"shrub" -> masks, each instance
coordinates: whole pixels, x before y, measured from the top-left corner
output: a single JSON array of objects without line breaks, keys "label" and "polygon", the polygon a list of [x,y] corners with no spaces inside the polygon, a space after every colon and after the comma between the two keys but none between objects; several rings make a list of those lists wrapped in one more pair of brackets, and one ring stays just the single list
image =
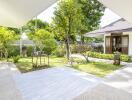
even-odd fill
[{"label": "shrub", "polygon": [[64,57],[65,53],[66,53],[64,47],[65,46],[58,46],[58,48],[52,53],[58,57]]},{"label": "shrub", "polygon": [[11,57],[20,55],[20,47],[18,46],[9,46],[8,49],[8,56]]},{"label": "shrub", "polygon": [[20,58],[20,56],[16,56],[12,57],[13,59],[13,63],[18,63]]},{"label": "shrub", "polygon": [[[101,53],[88,51],[87,54],[89,57],[99,58],[102,59],[106,59],[113,60],[114,58],[114,54],[103,54]],[[127,62],[131,61],[131,57],[127,55],[121,55],[120,59],[121,57],[121,61]]]},{"label": "shrub", "polygon": [[125,55],[121,55],[121,60],[127,62],[131,62],[131,56]]},{"label": "shrub", "polygon": [[74,53],[83,53],[91,50],[91,47],[87,45],[72,45],[71,48],[71,52]]},{"label": "shrub", "polygon": [[32,46],[28,46],[27,49],[27,56],[30,57],[34,49],[34,47]]},{"label": "shrub", "polygon": [[102,45],[98,46],[96,46],[92,47],[92,50],[90,51],[97,52],[103,53],[103,49],[104,50]]}]

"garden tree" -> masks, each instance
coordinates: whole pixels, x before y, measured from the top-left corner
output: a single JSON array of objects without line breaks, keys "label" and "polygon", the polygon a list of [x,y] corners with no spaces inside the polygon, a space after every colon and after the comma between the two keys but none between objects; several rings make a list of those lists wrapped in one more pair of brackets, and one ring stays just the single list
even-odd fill
[{"label": "garden tree", "polygon": [[99,43],[104,42],[104,38],[102,37],[87,37],[85,41],[86,43],[90,43],[94,42],[95,43]]},{"label": "garden tree", "polygon": [[18,37],[15,33],[14,31],[9,30],[9,29],[4,27],[0,27],[0,49],[2,53],[1,54],[3,53],[4,55],[7,59],[8,61],[8,48],[13,41],[17,39],[18,39]]},{"label": "garden tree", "polygon": [[84,41],[84,34],[87,32],[93,31],[94,30],[98,28],[99,28],[100,20],[104,13],[105,7],[97,0],[77,0],[80,5],[81,3],[82,16],[83,14],[82,24],[80,25],[82,25],[79,30],[79,35],[80,33],[82,44]]},{"label": "garden tree", "polygon": [[81,15],[81,11],[80,6],[76,1],[77,0],[61,0],[58,4],[58,5],[55,10],[54,12],[54,16],[52,26],[54,30],[54,32],[57,38],[64,42],[66,46],[66,52],[67,58],[69,61],[70,49],[70,41],[74,39],[79,27],[80,27],[81,21],[81,19],[84,17]]},{"label": "garden tree", "polygon": [[20,34],[20,29],[18,28],[13,28],[9,27],[7,28],[11,31],[14,31],[16,35],[17,34]]},{"label": "garden tree", "polygon": [[83,57],[84,57],[87,63],[89,62],[88,55],[87,56],[87,51],[91,50],[90,49],[90,47],[86,45],[79,45],[78,48],[79,53],[81,53]]},{"label": "garden tree", "polygon": [[48,56],[48,66],[49,64],[49,55],[56,49],[57,45],[57,43],[55,39],[54,40],[54,35],[43,29],[40,29],[36,31],[34,35],[33,39],[35,42],[37,46],[40,50],[42,52],[43,50],[45,54],[46,53]]},{"label": "garden tree", "polygon": [[30,20],[24,27],[23,25],[23,30],[29,33],[28,36],[31,40],[32,38],[35,33],[36,29],[44,29],[48,31],[51,30],[49,28],[49,24],[46,22],[41,21],[43,20],[37,19],[33,19],[35,20]]},{"label": "garden tree", "polygon": [[[6,27],[3,28],[6,28],[11,31],[14,31],[16,33],[14,34],[19,34],[20,33],[20,29],[18,28]],[[4,26],[0,26],[1,27],[2,27]]]}]

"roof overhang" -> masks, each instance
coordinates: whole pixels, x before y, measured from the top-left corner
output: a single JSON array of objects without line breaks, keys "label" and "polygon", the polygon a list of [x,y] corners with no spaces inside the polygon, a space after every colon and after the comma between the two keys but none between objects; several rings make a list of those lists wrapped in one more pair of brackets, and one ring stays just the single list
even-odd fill
[{"label": "roof overhang", "polygon": [[132,12],[131,14],[132,6],[132,0],[97,0],[99,1],[107,7],[109,8],[117,14],[128,21],[132,23]]},{"label": "roof overhang", "polygon": [[114,33],[119,33],[132,31],[132,23],[130,23],[122,18],[118,20],[100,29],[92,31],[93,32],[89,32],[84,35],[87,37],[93,37],[100,36],[105,34]]},{"label": "roof overhang", "polygon": [[14,27],[20,27],[27,23],[28,21],[36,16],[46,9],[57,1],[58,0],[0,0],[0,24],[1,26]]}]

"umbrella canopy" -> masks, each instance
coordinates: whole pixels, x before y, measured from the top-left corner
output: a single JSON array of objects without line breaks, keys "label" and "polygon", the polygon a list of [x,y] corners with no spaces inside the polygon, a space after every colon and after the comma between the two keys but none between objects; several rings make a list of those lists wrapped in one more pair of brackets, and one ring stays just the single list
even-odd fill
[{"label": "umbrella canopy", "polygon": [[85,34],[85,36],[90,37],[92,37],[105,34],[110,33],[114,33],[125,32],[132,31],[132,23],[130,23],[122,18],[118,20],[102,28],[98,30],[93,31]]},{"label": "umbrella canopy", "polygon": [[117,14],[128,21],[132,23],[132,12],[131,14],[132,6],[132,0],[97,0],[99,1],[107,7],[109,8]]},{"label": "umbrella canopy", "polygon": [[25,24],[31,19],[39,14],[47,8],[57,1],[58,0],[0,0],[0,24],[1,26],[14,27],[18,27],[16,28],[23,26]]}]

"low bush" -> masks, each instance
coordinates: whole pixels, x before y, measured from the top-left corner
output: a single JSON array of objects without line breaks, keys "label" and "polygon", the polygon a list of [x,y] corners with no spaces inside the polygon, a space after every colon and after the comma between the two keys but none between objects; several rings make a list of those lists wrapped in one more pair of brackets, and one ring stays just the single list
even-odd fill
[{"label": "low bush", "polygon": [[78,45],[74,44],[76,45],[71,45],[70,49],[71,47],[71,52],[74,53],[83,53],[87,51],[90,51],[91,49],[91,47],[87,45],[82,45],[80,44]]},{"label": "low bush", "polygon": [[10,46],[6,49],[8,49],[8,53],[9,59],[11,57],[20,55],[20,47],[18,46]]},{"label": "low bush", "polygon": [[[114,58],[114,54],[103,54],[101,53],[88,51],[87,54],[89,57],[99,58],[102,59],[106,59],[113,60]],[[121,61],[128,62],[132,61],[131,60],[131,57],[127,55],[122,55],[120,56],[121,60]]]},{"label": "low bush", "polygon": [[103,51],[104,49],[102,45],[98,46],[92,46],[92,50],[90,51],[97,52],[103,53]]},{"label": "low bush", "polygon": [[64,57],[64,56],[66,52],[64,48],[64,46],[58,46],[57,49],[53,52],[53,56],[54,55],[58,57]]},{"label": "low bush", "polygon": [[14,63],[18,63],[20,58],[20,56],[14,56],[13,58],[12,56],[13,62]]},{"label": "low bush", "polygon": [[[21,55],[20,54],[20,47],[18,46],[9,46],[8,49],[8,54],[9,58],[12,57]],[[28,46],[26,47],[27,51],[27,56],[30,57],[34,49],[34,47],[32,46]]]},{"label": "low bush", "polygon": [[34,49],[34,47],[32,46],[28,46],[27,49],[27,55],[28,57],[33,56],[31,54],[33,53]]}]

